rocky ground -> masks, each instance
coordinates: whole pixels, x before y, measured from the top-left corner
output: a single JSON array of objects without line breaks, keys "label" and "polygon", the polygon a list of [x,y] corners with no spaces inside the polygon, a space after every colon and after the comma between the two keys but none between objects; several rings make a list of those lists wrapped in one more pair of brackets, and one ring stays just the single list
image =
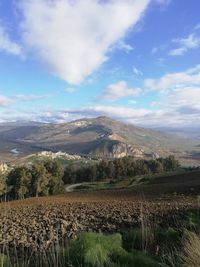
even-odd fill
[{"label": "rocky ground", "polygon": [[155,197],[145,196],[142,194],[138,195],[134,190],[115,190],[111,191],[87,192],[79,192],[69,193],[65,196],[37,198],[10,202],[0,204],[0,244],[1,248],[5,247],[18,248],[31,248],[31,250],[40,251],[45,250],[57,241],[64,241],[75,237],[79,232],[84,231],[119,232],[137,226],[145,225],[153,228],[155,224],[170,226],[177,226],[181,224],[186,217],[188,210],[197,208],[197,202],[195,197],[183,195],[175,196]]}]

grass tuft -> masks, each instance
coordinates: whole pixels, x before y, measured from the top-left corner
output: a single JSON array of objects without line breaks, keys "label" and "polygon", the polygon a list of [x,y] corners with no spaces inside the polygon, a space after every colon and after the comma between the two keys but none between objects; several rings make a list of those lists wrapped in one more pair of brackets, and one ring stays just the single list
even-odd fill
[{"label": "grass tuft", "polygon": [[69,250],[70,259],[72,259],[72,263],[76,266],[80,266],[81,264],[84,266],[105,266],[103,265],[109,266],[110,260],[111,255],[112,255],[119,252],[122,248],[122,238],[120,234],[106,235],[94,233],[82,233],[78,238],[77,240],[72,243],[70,251]]},{"label": "grass tuft", "polygon": [[183,261],[183,267],[196,267],[200,266],[200,239],[198,235],[192,232],[187,232],[186,235],[184,244]]}]

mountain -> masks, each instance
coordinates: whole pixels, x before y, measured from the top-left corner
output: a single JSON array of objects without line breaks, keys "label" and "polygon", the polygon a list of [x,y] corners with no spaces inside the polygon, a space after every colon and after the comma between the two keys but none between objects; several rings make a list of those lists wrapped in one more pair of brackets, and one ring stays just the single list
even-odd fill
[{"label": "mountain", "polygon": [[[155,130],[166,133],[169,133],[178,135],[182,137],[193,139],[200,140],[200,127],[198,126],[193,126],[191,127],[156,127]],[[199,142],[200,144],[200,141]]]},{"label": "mountain", "polygon": [[44,150],[56,152],[61,151],[73,154],[86,155],[90,157],[98,157],[103,158],[120,157],[128,155],[133,155],[137,158],[149,158],[161,156],[165,156],[172,154],[183,160],[194,160],[199,160],[198,156],[200,151],[197,143],[189,139],[183,138],[176,135],[162,133],[154,130],[138,127],[120,122],[107,117],[100,117],[91,119],[83,119],[61,124],[45,124],[30,122],[28,123],[0,124],[0,157],[7,160],[24,156]]}]

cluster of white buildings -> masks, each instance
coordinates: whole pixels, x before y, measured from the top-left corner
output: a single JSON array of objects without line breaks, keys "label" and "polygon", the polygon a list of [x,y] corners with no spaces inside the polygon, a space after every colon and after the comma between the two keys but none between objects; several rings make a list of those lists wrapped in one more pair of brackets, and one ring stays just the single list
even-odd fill
[{"label": "cluster of white buildings", "polygon": [[63,157],[69,160],[80,160],[81,158],[81,156],[77,155],[71,155],[67,153],[59,151],[59,152],[54,153],[50,151],[43,151],[37,154],[39,155],[37,156],[42,157],[47,157],[52,159],[61,158]]},{"label": "cluster of white buildings", "polygon": [[5,174],[3,173],[7,172],[8,168],[8,165],[5,163],[0,163],[0,174]]}]

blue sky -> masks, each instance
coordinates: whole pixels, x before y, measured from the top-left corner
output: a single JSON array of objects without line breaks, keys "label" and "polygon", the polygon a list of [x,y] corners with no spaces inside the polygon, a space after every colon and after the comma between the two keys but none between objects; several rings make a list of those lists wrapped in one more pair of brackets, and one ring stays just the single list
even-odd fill
[{"label": "blue sky", "polygon": [[199,0],[184,1],[180,0],[110,0],[103,1],[91,0],[17,0],[1,0],[0,7],[0,122],[20,120],[31,120],[47,122],[63,122],[81,118],[105,115],[131,123],[148,127],[163,126],[187,126],[200,125],[200,23]]}]

